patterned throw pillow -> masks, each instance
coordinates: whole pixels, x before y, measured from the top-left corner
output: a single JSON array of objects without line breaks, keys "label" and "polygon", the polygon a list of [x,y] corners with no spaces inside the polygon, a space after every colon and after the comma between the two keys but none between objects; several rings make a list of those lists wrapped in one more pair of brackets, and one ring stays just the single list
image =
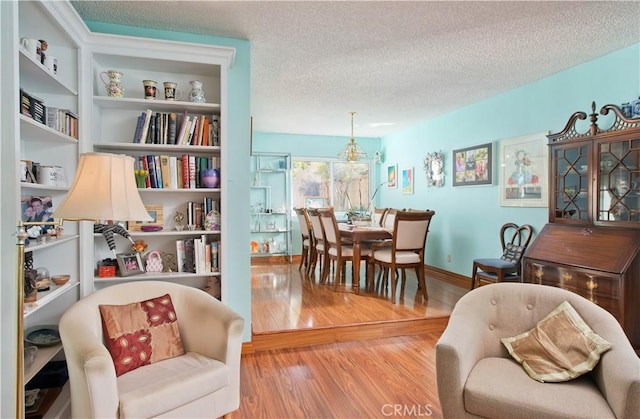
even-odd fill
[{"label": "patterned throw pillow", "polygon": [[114,361],[117,377],[142,366],[181,355],[185,353],[179,332],[176,314],[169,294],[155,298],[125,305],[99,305],[102,320],[103,332],[107,347]]},{"label": "patterned throw pillow", "polygon": [[520,363],[531,378],[541,382],[563,382],[576,378],[592,370],[598,364],[601,354],[612,348],[612,344],[593,332],[570,304],[565,301],[537,324],[535,328],[514,337],[500,339],[515,360]]},{"label": "patterned throw pillow", "polygon": [[513,244],[509,243],[505,245],[505,249],[501,258],[501,259],[518,265],[520,261],[524,252],[524,246],[517,246]]}]

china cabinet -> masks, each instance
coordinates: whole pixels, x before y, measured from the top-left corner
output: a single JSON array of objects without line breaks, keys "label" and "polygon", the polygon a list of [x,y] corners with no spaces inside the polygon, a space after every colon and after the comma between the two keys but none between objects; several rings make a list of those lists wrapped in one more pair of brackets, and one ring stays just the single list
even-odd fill
[{"label": "china cabinet", "polygon": [[525,254],[523,273],[524,281],[560,287],[576,292],[611,312],[619,321],[636,349],[640,348],[640,233],[640,118],[632,119],[626,117],[616,105],[605,105],[597,115],[594,102],[587,132],[581,133],[575,128],[579,121],[588,118],[585,112],[575,112],[562,131],[548,136],[550,151],[550,198],[549,223],[543,228]]},{"label": "china cabinet", "polygon": [[[98,276],[98,263],[114,257],[114,253],[131,253],[131,242],[117,236],[115,252],[110,249],[101,234],[94,234],[94,262],[90,274],[94,289],[125,281],[164,280],[203,288],[213,282],[220,291],[214,295],[221,298],[225,268],[222,262],[215,268],[194,271],[183,264],[182,247],[190,252],[192,244],[200,240],[217,250],[215,257],[212,250],[206,251],[219,262],[223,261],[226,219],[228,215],[225,184],[226,104],[226,72],[232,61],[233,48],[219,47],[107,35],[102,35],[92,47],[90,69],[92,77],[92,144],[95,151],[123,153],[134,157],[144,174],[138,189],[143,202],[152,211],[162,213],[161,231],[146,231],[128,226],[132,239],[145,241],[146,247],[143,257],[153,251],[159,251],[163,258],[163,271],[127,276]],[[144,80],[173,83],[183,91],[188,91],[191,81],[196,80],[207,90],[207,101],[167,100],[159,93],[155,99],[145,99]],[[118,71],[123,96],[111,97],[100,77],[101,73]],[[215,185],[201,180],[205,168],[216,169],[219,176]],[[151,121],[142,132],[147,134],[138,134],[138,119],[150,117]],[[207,222],[207,214],[216,219],[215,226]],[[207,204],[212,211],[204,210]]]},{"label": "china cabinet", "polygon": [[252,257],[283,256],[290,261],[292,252],[291,223],[291,154],[265,153],[255,153],[251,158],[251,168],[252,184],[250,190],[250,213],[251,253]]}]

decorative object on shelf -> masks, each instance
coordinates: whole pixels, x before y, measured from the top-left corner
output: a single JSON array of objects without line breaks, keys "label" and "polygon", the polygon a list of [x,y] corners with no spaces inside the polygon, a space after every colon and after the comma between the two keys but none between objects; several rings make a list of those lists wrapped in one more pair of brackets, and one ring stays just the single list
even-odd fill
[{"label": "decorative object on shelf", "polygon": [[51,280],[55,285],[60,286],[65,285],[70,279],[70,275],[66,274],[62,274],[64,275],[56,275],[51,277]]},{"label": "decorative object on shelf", "polygon": [[118,224],[94,224],[94,233],[100,233],[104,236],[109,248],[115,256],[115,241],[114,234],[118,234],[128,240],[133,244],[134,242],[129,233],[125,228]]},{"label": "decorative object on shelf", "polygon": [[30,38],[21,38],[20,42],[22,47],[25,51],[27,55],[34,59],[38,58],[38,62],[40,62],[40,44],[38,40]]},{"label": "decorative object on shelf", "polygon": [[146,225],[163,226],[163,205],[144,205],[144,207],[147,212],[149,217],[151,217],[147,219],[150,221],[134,221],[129,223],[129,231],[142,231],[142,226]]},{"label": "decorative object on shelf", "polygon": [[378,164],[382,163],[383,157],[382,153],[380,151],[376,151],[374,154],[373,158],[373,162],[377,164]]},{"label": "decorative object on shelf", "polygon": [[117,263],[116,259],[110,258],[100,260],[97,265],[98,267],[98,274],[99,278],[112,277],[116,276]]},{"label": "decorative object on shelf", "polygon": [[150,252],[146,255],[146,272],[163,272],[163,260],[161,255],[159,251],[155,250]]},{"label": "decorative object on shelf", "polygon": [[354,127],[354,117],[356,114],[356,112],[349,112],[351,119],[351,136],[349,142],[342,152],[338,157],[343,157],[345,161],[350,162],[356,162],[362,159],[367,157],[367,153],[355,142],[354,133],[353,135]]},{"label": "decorative object on shelf", "polygon": [[124,277],[144,273],[144,269],[142,263],[141,257],[139,252],[132,252],[128,253],[121,253],[116,255],[116,259],[119,267],[119,276]]},{"label": "decorative object on shelf", "polygon": [[58,67],[58,63],[57,58],[53,56],[48,54],[45,58],[44,61],[44,65],[47,69],[48,70],[54,74],[57,74]]},{"label": "decorative object on shelf", "polygon": [[194,80],[189,82],[192,88],[189,94],[189,101],[196,103],[206,103],[205,94],[203,88],[203,83],[198,80]]},{"label": "decorative object on shelf", "polygon": [[132,245],[131,249],[135,252],[141,253],[146,251],[148,247],[147,243],[143,240],[136,240]]},{"label": "decorative object on shelf", "polygon": [[[100,78],[103,83],[105,87],[107,92],[107,96],[112,97],[123,97],[125,92],[124,88],[121,81],[123,74],[116,70],[108,70],[100,73]],[[106,82],[102,75],[106,75],[108,79],[107,78]]]},{"label": "decorative object on shelf", "polygon": [[202,182],[206,188],[215,188],[219,187],[219,173],[218,169],[213,168],[211,169],[205,169],[202,173]]},{"label": "decorative object on shelf", "polygon": [[162,252],[162,258],[164,267],[163,272],[177,272],[177,262],[176,257],[174,254],[170,253],[166,253]]},{"label": "decorative object on shelf", "polygon": [[177,83],[169,81],[167,81],[163,83],[164,87],[164,92],[165,100],[169,101],[173,101],[180,100],[182,96],[182,94],[181,90],[177,87]]},{"label": "decorative object on shelf", "polygon": [[145,99],[150,100],[155,100],[156,96],[157,87],[156,86],[157,82],[153,80],[143,80],[144,93]]},{"label": "decorative object on shelf", "polygon": [[37,301],[37,290],[36,283],[37,273],[35,269],[33,269],[33,256],[32,252],[29,252],[24,255],[23,271],[23,279],[24,283],[23,290],[24,293],[21,299],[22,300],[27,303]]},{"label": "decorative object on shelf", "polygon": [[184,221],[184,215],[182,212],[176,211],[173,218],[175,225],[176,232],[177,231],[182,231],[184,228],[183,219]]},{"label": "decorative object on shelf", "polygon": [[453,150],[453,169],[454,173],[453,180],[453,186],[490,185],[492,181],[493,164],[492,159],[492,142],[462,149]]},{"label": "decorative object on shelf", "polygon": [[440,187],[444,186],[444,156],[442,152],[433,152],[431,153],[427,153],[424,160],[424,169],[427,181],[427,186],[433,186]]},{"label": "decorative object on shelf", "polygon": [[39,168],[39,174],[38,179],[40,184],[50,186],[62,187],[66,187],[67,185],[66,177],[64,169],[60,166],[42,165]]},{"label": "decorative object on shelf", "polygon": [[499,180],[500,190],[500,205],[515,207],[548,207],[548,160],[547,131],[499,141],[500,175]]},{"label": "decorative object on shelf", "polygon": [[163,230],[163,226],[155,225],[144,225],[142,226],[141,227],[141,231],[146,232],[154,232],[161,231]]},{"label": "decorative object on shelf", "polygon": [[35,360],[38,351],[38,347],[33,345],[28,345],[30,346],[25,346],[24,351],[24,361],[25,369],[29,369]]},{"label": "decorative object on shelf", "polygon": [[50,289],[50,274],[48,269],[44,267],[40,267],[36,269],[36,288],[38,292],[47,291]]},{"label": "decorative object on shelf", "polygon": [[41,39],[39,40],[38,41],[38,48],[37,55],[39,55],[40,59],[40,63],[44,65],[45,63],[47,54],[44,53],[48,50],[48,42],[45,40]]},{"label": "decorative object on shelf", "polygon": [[631,118],[640,118],[640,97],[639,97],[631,102],[630,101],[631,109]]},{"label": "decorative object on shelf", "polygon": [[60,343],[60,337],[57,325],[41,325],[37,326],[34,326],[25,330],[25,334],[24,339],[27,343],[37,346],[42,347],[52,346]]}]

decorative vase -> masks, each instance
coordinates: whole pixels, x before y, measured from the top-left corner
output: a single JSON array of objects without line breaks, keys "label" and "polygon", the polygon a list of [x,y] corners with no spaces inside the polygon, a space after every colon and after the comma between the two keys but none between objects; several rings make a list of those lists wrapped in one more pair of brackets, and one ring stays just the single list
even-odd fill
[{"label": "decorative vase", "polygon": [[[122,84],[121,79],[123,74],[121,72],[114,70],[108,70],[100,73],[101,80],[104,84],[107,91],[107,95],[111,97],[124,97],[125,90]],[[105,75],[109,78],[105,82],[104,76]]]},{"label": "decorative vase", "polygon": [[206,188],[215,188],[219,187],[219,173],[218,169],[205,169],[202,175],[202,182]]},{"label": "decorative vase", "polygon": [[189,101],[197,103],[206,103],[204,92],[202,87],[203,83],[197,80],[194,80],[189,82],[192,88],[189,94]]}]

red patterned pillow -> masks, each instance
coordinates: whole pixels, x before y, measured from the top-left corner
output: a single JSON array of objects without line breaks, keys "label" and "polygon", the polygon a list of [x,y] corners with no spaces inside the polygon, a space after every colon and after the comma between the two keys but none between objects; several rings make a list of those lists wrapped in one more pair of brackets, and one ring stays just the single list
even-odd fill
[{"label": "red patterned pillow", "polygon": [[118,376],[142,366],[181,355],[185,353],[179,332],[176,314],[169,294],[155,298],[125,305],[99,305],[102,320],[104,339],[115,364],[116,374]]}]

